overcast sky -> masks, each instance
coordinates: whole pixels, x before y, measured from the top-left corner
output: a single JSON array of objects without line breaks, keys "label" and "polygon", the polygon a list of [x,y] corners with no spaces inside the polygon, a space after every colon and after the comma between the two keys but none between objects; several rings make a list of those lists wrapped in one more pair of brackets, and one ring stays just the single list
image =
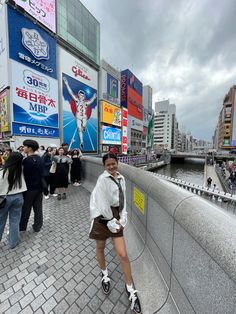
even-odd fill
[{"label": "overcast sky", "polygon": [[236,29],[235,25],[236,11],[236,0],[118,0],[80,0],[101,24],[101,57],[117,68],[122,69],[128,68],[142,81],[144,85],[149,84],[153,89],[153,109],[155,101],[167,99],[176,104],[177,117],[181,130],[190,131],[196,138],[211,140],[222,104],[224,96],[232,85],[236,84]]}]

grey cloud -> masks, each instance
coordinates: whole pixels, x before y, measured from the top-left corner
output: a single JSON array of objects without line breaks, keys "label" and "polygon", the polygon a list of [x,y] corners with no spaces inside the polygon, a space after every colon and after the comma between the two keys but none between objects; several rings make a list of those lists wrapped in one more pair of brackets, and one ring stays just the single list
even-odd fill
[{"label": "grey cloud", "polygon": [[[101,54],[113,65],[121,69],[130,68],[145,84],[149,84],[153,87],[154,101],[160,98],[169,98],[177,107],[177,114],[180,124],[185,124],[187,128],[193,131],[194,135],[210,139],[214,129],[222,103],[222,99],[229,89],[235,82],[232,71],[235,65],[236,49],[235,22],[236,2],[232,0],[223,1],[219,0],[204,0],[200,1],[190,0],[125,0],[121,1],[101,0],[97,1],[81,0],[101,23]],[[225,78],[225,69],[229,74],[229,79]]]}]

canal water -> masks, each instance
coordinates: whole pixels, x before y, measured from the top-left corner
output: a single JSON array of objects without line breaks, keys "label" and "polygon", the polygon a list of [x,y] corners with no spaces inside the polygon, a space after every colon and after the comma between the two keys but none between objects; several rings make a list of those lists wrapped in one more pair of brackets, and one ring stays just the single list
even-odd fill
[{"label": "canal water", "polygon": [[199,185],[204,185],[204,165],[205,161],[204,160],[196,159],[185,159],[185,161],[181,163],[179,162],[172,162],[172,163],[161,168],[156,170],[157,173],[178,179],[179,179]]}]

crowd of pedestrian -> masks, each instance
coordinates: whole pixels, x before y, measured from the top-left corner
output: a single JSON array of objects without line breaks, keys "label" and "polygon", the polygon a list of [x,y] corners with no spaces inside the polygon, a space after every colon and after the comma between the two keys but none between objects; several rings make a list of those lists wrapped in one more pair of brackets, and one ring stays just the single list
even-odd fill
[{"label": "crowd of pedestrian", "polygon": [[19,244],[20,238],[20,232],[27,231],[28,222],[33,208],[34,220],[32,227],[34,232],[39,232],[43,225],[43,195],[46,201],[50,197],[57,197],[57,200],[66,199],[66,194],[69,182],[73,183],[74,186],[80,186],[81,176],[81,162],[82,152],[78,149],[68,150],[68,144],[65,143],[57,149],[56,144],[46,148],[34,140],[28,139],[15,151],[9,148],[0,152],[0,241],[1,241],[8,217],[9,221],[8,243],[10,248],[14,248]]}]

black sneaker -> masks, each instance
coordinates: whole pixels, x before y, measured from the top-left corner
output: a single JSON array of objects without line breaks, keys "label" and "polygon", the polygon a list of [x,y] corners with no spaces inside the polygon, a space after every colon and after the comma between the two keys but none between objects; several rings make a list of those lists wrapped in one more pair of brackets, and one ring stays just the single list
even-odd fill
[{"label": "black sneaker", "polygon": [[63,193],[62,195],[62,199],[66,199],[66,193]]},{"label": "black sneaker", "polygon": [[140,314],[142,313],[141,308],[140,302],[138,297],[137,294],[138,291],[133,289],[132,290],[131,292],[128,291],[126,285],[125,286],[126,290],[129,300],[131,304],[131,310],[133,310],[136,314]]},{"label": "black sneaker", "polygon": [[58,200],[61,200],[61,194],[58,194],[57,197]]},{"label": "black sneaker", "polygon": [[102,284],[102,288],[104,293],[107,294],[110,292],[110,279],[108,275],[104,275],[102,272],[102,281],[101,279]]}]

